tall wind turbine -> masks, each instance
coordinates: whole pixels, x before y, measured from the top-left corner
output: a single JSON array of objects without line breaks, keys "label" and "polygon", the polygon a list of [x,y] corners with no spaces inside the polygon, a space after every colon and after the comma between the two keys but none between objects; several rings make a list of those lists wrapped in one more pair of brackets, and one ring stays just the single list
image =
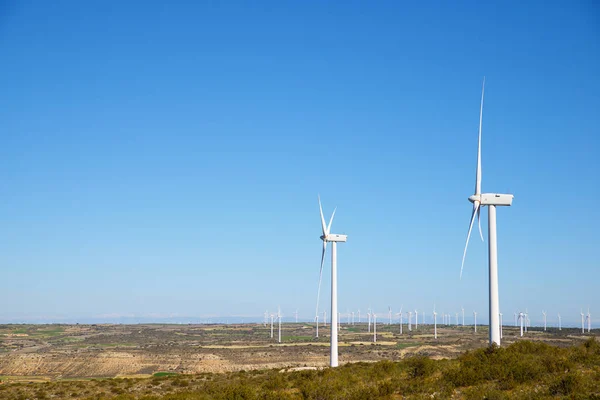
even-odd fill
[{"label": "tall wind turbine", "polygon": [[561,329],[562,331],[561,321],[561,317],[559,312],[558,317],[559,332]]},{"label": "tall wind turbine", "polygon": [[392,313],[391,306],[388,306],[388,325],[391,325],[392,323]]},{"label": "tall wind turbine", "polygon": [[465,316],[464,307],[461,306],[462,314],[462,325],[464,328],[465,324]]},{"label": "tall wind turbine", "polygon": [[338,367],[338,321],[337,292],[337,242],[347,242],[347,235],[333,234],[330,233],[331,226],[335,213],[335,208],[328,225],[325,224],[321,203],[319,198],[319,204],[322,229],[322,236],[320,237],[323,242],[322,253],[322,257],[319,281],[319,291],[317,297],[317,311],[318,306],[321,282],[323,268],[327,244],[328,242],[332,242],[331,251],[331,328],[330,351],[330,367]]},{"label": "tall wind turbine", "polygon": [[585,333],[584,322],[584,314],[581,310],[581,320],[582,334]]},{"label": "tall wind turbine", "polygon": [[460,276],[462,273],[468,245],[475,218],[477,216],[479,227],[479,233],[483,241],[483,235],[481,230],[480,217],[480,211],[482,206],[488,206],[488,234],[489,256],[489,316],[490,320],[489,339],[489,344],[495,343],[499,346],[501,343],[499,329],[499,304],[498,281],[497,258],[496,215],[496,206],[511,206],[514,195],[509,194],[481,193],[481,144],[482,118],[485,78],[484,78],[481,97],[479,127],[477,163],[476,173],[475,194],[469,197],[469,201],[473,203],[473,209],[463,256]]},{"label": "tall wind turbine", "polygon": [[408,313],[408,330],[411,331],[412,331],[412,313],[410,310]]}]

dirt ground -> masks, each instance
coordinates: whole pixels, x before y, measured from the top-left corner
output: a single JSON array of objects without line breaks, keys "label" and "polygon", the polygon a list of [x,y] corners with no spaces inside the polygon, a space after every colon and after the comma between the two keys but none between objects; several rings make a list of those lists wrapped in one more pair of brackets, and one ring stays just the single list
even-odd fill
[{"label": "dirt ground", "polygon": [[[329,357],[329,328],[319,327],[320,338],[314,338],[315,324],[285,323],[282,327],[282,344],[277,343],[277,326],[274,330],[274,338],[270,338],[270,327],[259,324],[217,325],[36,325],[0,325],[0,378],[7,380],[46,380],[77,378],[149,376],[158,372],[195,373],[232,371],[271,368],[306,368],[327,366]],[[488,328],[481,325],[475,334],[472,326],[438,326],[438,339],[434,339],[432,325],[421,325],[409,332],[405,324],[401,336],[399,325],[378,324],[376,344],[366,324],[342,325],[339,337],[339,363],[364,361],[371,362],[387,359],[398,360],[412,354],[421,354],[437,359],[454,357],[466,350],[487,346]],[[598,329],[584,335],[578,329],[549,329],[545,332],[540,328],[531,328],[523,339],[544,341],[555,345],[566,346],[581,342],[591,336],[600,336]],[[518,328],[505,326],[503,330],[503,343],[508,344],[520,339]]]}]

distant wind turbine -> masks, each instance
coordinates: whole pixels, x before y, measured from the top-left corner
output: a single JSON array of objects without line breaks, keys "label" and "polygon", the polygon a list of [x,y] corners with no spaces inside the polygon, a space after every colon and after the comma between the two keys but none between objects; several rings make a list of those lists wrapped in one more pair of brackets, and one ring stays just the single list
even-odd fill
[{"label": "distant wind turbine", "polygon": [[586,333],[585,332],[584,323],[584,314],[581,310],[581,320],[582,334]]},{"label": "distant wind turbine", "polygon": [[433,313],[434,325],[434,339],[437,339],[437,313],[435,307],[435,303],[434,305]]},{"label": "distant wind turbine", "polygon": [[403,325],[402,316],[402,306],[400,310],[400,312],[396,314],[399,315],[400,334],[402,335],[403,334],[403,330],[402,323]]},{"label": "distant wind turbine", "polygon": [[388,325],[391,325],[392,323],[392,313],[391,306],[388,306],[388,318],[389,320]]},{"label": "distant wind turbine", "polygon": [[412,313],[413,312],[409,311],[408,320],[408,330],[411,331],[412,331],[412,324],[411,326],[412,320]]},{"label": "distant wind turbine", "polygon": [[477,312],[475,311],[473,312],[474,316],[474,333],[477,333]]},{"label": "distant wind turbine", "polygon": [[415,308],[415,330],[418,330],[418,312]]},{"label": "distant wind turbine", "polygon": [[374,335],[373,338],[373,342],[376,342],[377,340],[377,329],[376,331],[377,325],[377,320],[376,322],[377,315],[375,314],[373,314],[373,327],[374,327],[373,331]]},{"label": "distant wind turbine", "polygon": [[558,315],[558,323],[559,331],[562,330],[561,323],[561,317],[559,312]]},{"label": "distant wind turbine", "polygon": [[498,276],[497,263],[496,206],[511,206],[514,196],[509,194],[485,193],[481,193],[481,144],[482,118],[485,78],[483,80],[479,124],[478,147],[476,175],[475,194],[469,197],[469,201],[473,203],[473,210],[468,232],[461,268],[461,277],[470,236],[476,216],[477,217],[479,226],[479,232],[483,242],[483,236],[480,221],[480,208],[487,205],[488,206],[489,266],[489,316],[490,320],[489,339],[489,344],[495,343],[500,346],[499,322],[498,324],[499,312]]},{"label": "distant wind turbine", "polygon": [[546,331],[547,327],[547,319],[546,317],[547,315],[545,311],[542,311],[544,322],[544,331]]},{"label": "distant wind turbine", "polygon": [[465,314],[464,310],[465,311],[463,307],[461,305],[462,315],[462,325],[464,328],[465,324]]},{"label": "distant wind turbine", "polygon": [[270,314],[270,324],[271,322],[270,338],[273,338],[273,325],[274,315],[272,314]]},{"label": "distant wind turbine", "polygon": [[281,343],[281,315],[280,308],[278,305],[278,310],[277,314],[278,320],[278,343]]},{"label": "distant wind turbine", "polygon": [[586,318],[587,320],[588,329],[588,333],[592,332],[591,331],[591,316],[589,307],[588,306],[588,310]]},{"label": "distant wind turbine", "polygon": [[520,326],[520,336],[523,337],[523,331],[524,319],[524,315],[521,311],[519,314]]}]

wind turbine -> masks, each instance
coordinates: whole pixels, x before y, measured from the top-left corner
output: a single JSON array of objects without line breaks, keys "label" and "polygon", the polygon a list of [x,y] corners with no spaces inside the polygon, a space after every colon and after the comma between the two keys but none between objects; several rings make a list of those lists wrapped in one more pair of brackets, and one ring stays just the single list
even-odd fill
[{"label": "wind turbine", "polygon": [[272,314],[270,314],[270,338],[273,338],[273,325],[274,315]]},{"label": "wind turbine", "polygon": [[590,333],[591,329],[591,316],[590,311],[588,306],[588,312],[586,317],[588,328],[588,333]]},{"label": "wind turbine", "polygon": [[464,251],[460,275],[461,277],[470,236],[476,216],[478,220],[480,236],[483,242],[483,236],[479,217],[481,207],[488,206],[488,224],[489,266],[489,316],[490,320],[489,339],[489,344],[495,343],[501,345],[498,320],[499,315],[498,273],[497,266],[497,247],[496,224],[496,206],[511,206],[514,195],[509,194],[481,193],[481,142],[482,118],[485,78],[484,78],[481,97],[479,127],[477,163],[476,173],[475,194],[469,197],[469,201],[473,203],[473,210]]},{"label": "wind turbine", "polygon": [[465,324],[465,314],[464,310],[465,311],[463,307],[461,305],[462,315],[462,325],[464,328]]},{"label": "wind turbine", "polygon": [[352,325],[355,325],[355,314],[353,310],[351,314],[352,318]]},{"label": "wind turbine", "polygon": [[370,308],[368,314],[367,312],[368,320],[368,333],[372,332],[371,331],[371,312]]},{"label": "wind turbine", "polygon": [[326,320],[327,313],[325,309],[323,312],[323,323],[325,328],[327,325],[327,318]]},{"label": "wind turbine", "polygon": [[523,337],[523,331],[524,315],[521,311],[519,314],[520,326],[520,336]]},{"label": "wind turbine", "polygon": [[581,320],[582,334],[585,333],[584,322],[584,314],[581,310]]},{"label": "wind turbine", "polygon": [[359,308],[358,310],[358,322],[360,325],[361,321],[361,312]]},{"label": "wind turbine", "polygon": [[373,317],[373,328],[374,326],[373,334],[374,332],[373,338],[373,342],[376,342],[377,340],[377,333],[376,326],[377,328],[376,320],[377,316],[374,312]]},{"label": "wind turbine", "polygon": [[415,330],[418,330],[418,312],[415,308]]},{"label": "wind turbine", "polygon": [[321,204],[320,197],[319,198],[320,217],[322,228],[321,240],[323,241],[322,254],[319,282],[319,291],[317,297],[317,311],[318,305],[321,282],[323,268],[327,244],[328,242],[332,242],[331,251],[331,328],[330,351],[330,367],[338,367],[338,329],[337,282],[337,242],[347,242],[347,235],[333,234],[330,233],[331,226],[335,213],[335,208],[328,225],[326,226]]},{"label": "wind turbine", "polygon": [[503,323],[502,322],[502,318],[503,314],[501,313],[499,314],[500,322],[500,337],[502,340],[503,336],[503,331],[502,327]]},{"label": "wind turbine", "polygon": [[517,314],[515,311],[514,316],[514,325],[516,328],[518,324],[517,319]]},{"label": "wind turbine", "polygon": [[318,313],[315,317],[316,325],[316,338],[320,337],[319,336],[319,318]]},{"label": "wind turbine", "polygon": [[473,312],[474,316],[474,333],[477,333],[477,321],[476,316],[477,318],[477,312],[475,311]]},{"label": "wind turbine", "polygon": [[456,322],[456,326],[460,325],[459,324],[458,313],[455,313]]},{"label": "wind turbine", "polygon": [[401,306],[400,312],[396,314],[399,315],[400,334],[402,335],[403,334],[402,319],[402,308]]},{"label": "wind turbine", "polygon": [[544,320],[544,331],[546,331],[547,325],[547,320],[546,315],[547,315],[545,311],[542,311],[543,316]]},{"label": "wind turbine", "polygon": [[435,307],[435,303],[434,305],[433,313],[434,323],[434,339],[437,339],[437,313]]},{"label": "wind turbine", "polygon": [[411,331],[412,331],[412,313],[413,312],[409,311],[408,320],[408,330]]},{"label": "wind turbine", "polygon": [[278,320],[278,343],[281,343],[281,315],[280,308],[278,305],[278,310],[277,314]]},{"label": "wind turbine", "polygon": [[559,312],[558,315],[558,319],[559,331],[562,330],[561,323],[561,317]]},{"label": "wind turbine", "polygon": [[388,316],[389,320],[388,325],[391,325],[392,323],[392,313],[391,306],[388,306]]}]

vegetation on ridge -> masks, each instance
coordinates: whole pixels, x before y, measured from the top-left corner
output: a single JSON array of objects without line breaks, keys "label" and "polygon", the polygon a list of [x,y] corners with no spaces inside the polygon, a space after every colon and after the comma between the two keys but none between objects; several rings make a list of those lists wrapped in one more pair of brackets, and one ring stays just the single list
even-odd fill
[{"label": "vegetation on ridge", "polygon": [[275,369],[232,373],[160,376],[144,379],[109,379],[82,381],[60,381],[41,383],[11,383],[0,385],[0,398],[9,400],[42,399],[186,400],[223,399],[362,399],[429,398],[502,399],[522,398],[535,399],[564,397],[578,399],[600,399],[600,343],[592,338],[580,345],[564,348],[557,347],[538,342],[520,341],[506,347],[493,347],[469,351],[452,360],[435,360],[417,355],[398,362],[356,363],[344,365],[334,369],[307,370],[286,372]]}]

